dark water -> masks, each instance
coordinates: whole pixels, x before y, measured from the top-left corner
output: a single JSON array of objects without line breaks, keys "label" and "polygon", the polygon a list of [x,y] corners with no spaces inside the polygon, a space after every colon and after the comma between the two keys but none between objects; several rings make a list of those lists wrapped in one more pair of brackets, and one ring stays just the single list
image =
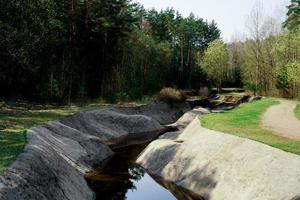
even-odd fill
[{"label": "dark water", "polygon": [[134,162],[139,154],[145,147],[147,145],[137,145],[129,147],[126,147],[115,150],[116,154],[107,164],[105,168],[91,173],[87,174],[86,178],[90,187],[91,187],[96,194],[96,200],[122,200],[126,199],[131,200],[164,200],[189,199],[187,200],[196,199],[203,199],[182,189],[171,183],[152,177],[141,167]]}]

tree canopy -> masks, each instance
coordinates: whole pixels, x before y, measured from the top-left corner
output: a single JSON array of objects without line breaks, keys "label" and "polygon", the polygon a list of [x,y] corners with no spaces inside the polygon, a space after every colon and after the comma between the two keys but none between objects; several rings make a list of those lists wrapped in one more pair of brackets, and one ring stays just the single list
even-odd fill
[{"label": "tree canopy", "polygon": [[229,55],[228,50],[226,45],[223,41],[219,40],[214,40],[216,41],[211,42],[208,47],[204,54],[203,63],[203,67],[204,69],[207,73],[210,79],[214,80],[218,88],[221,88],[223,82],[226,80],[228,71],[229,63]]},{"label": "tree canopy", "polygon": [[220,37],[220,32],[215,22],[209,22],[197,17],[192,14],[188,17],[183,17],[175,10],[169,9],[158,12],[154,10],[145,10],[142,6],[126,0],[39,0],[35,1],[27,0],[21,2],[0,0],[0,88],[2,97],[11,98],[21,98],[65,102],[78,98],[97,98],[101,96],[110,96],[117,93],[124,93],[133,98],[139,98],[145,94],[150,94],[165,86],[172,86],[182,88],[196,88],[206,82],[205,74],[200,69],[197,63],[197,57],[203,53],[210,42]]},{"label": "tree canopy", "polygon": [[289,6],[288,7],[287,19],[284,23],[284,26],[290,30],[292,30],[296,28],[299,28],[300,22],[300,0],[291,0],[291,2]]}]

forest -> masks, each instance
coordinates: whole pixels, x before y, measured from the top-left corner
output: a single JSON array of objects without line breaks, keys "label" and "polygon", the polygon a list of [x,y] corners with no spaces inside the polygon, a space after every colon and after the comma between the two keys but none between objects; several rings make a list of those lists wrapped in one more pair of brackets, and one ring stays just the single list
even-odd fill
[{"label": "forest", "polygon": [[205,200],[268,200],[281,199],[300,200],[300,14],[300,0],[75,0],[0,0],[0,200]]},{"label": "forest", "polygon": [[127,0],[40,0],[36,1],[26,0],[21,3],[17,1],[2,1],[0,12],[0,86],[1,96],[14,99],[20,98],[64,102],[68,102],[73,99],[106,97],[111,100],[116,95],[126,98],[138,99],[145,95],[150,95],[165,86],[169,86],[181,88],[196,88],[207,81],[204,72],[197,66],[197,57],[201,56],[211,41],[220,38],[220,31],[214,22],[208,22],[191,14],[189,17],[183,17],[173,9],[169,9],[158,12],[154,10],[146,10],[140,5],[132,3]]},{"label": "forest", "polygon": [[101,97],[113,101],[117,98],[124,99],[141,99],[145,95],[152,95],[164,87],[171,87],[181,89],[198,89],[202,86],[215,87],[243,87],[261,95],[297,98],[299,94],[300,82],[300,33],[299,29],[300,19],[300,0],[292,0],[288,8],[287,19],[283,24],[273,17],[265,16],[260,5],[254,8],[248,19],[249,33],[245,39],[241,40],[237,38],[230,42],[222,42],[221,33],[215,21],[208,21],[192,14],[187,17],[182,16],[179,12],[171,8],[159,11],[145,9],[140,4],[125,0],[25,0],[21,2],[17,0],[8,1],[0,0],[0,98],[15,100],[22,99],[33,101],[41,101],[65,103],[88,98],[92,99]]},{"label": "forest", "polygon": [[291,0],[288,10],[285,22],[280,21],[276,15],[272,16],[266,15],[262,6],[258,4],[253,9],[247,20],[249,35],[243,42],[237,40],[227,45],[230,51],[231,59],[230,66],[233,71],[242,73],[241,79],[245,88],[248,88],[261,95],[292,98],[299,98],[300,80],[300,47],[300,33],[299,29],[300,21],[300,0]]}]

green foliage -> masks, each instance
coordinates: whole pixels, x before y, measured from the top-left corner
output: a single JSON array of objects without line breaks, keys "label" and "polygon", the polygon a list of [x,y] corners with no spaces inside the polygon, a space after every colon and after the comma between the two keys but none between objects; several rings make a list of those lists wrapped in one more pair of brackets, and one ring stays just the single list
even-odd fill
[{"label": "green foliage", "polygon": [[287,75],[288,75],[287,77],[287,81],[293,85],[299,85],[300,81],[299,76],[300,78],[300,63],[298,62],[289,62],[286,67]]},{"label": "green foliage", "polygon": [[[42,67],[42,65],[48,61],[49,57],[45,56],[46,52],[51,50],[46,47],[52,43],[51,38],[53,38],[52,34],[56,34],[56,32],[51,30],[50,22],[52,21],[54,6],[54,2],[50,0],[40,1],[34,1],[26,0],[21,3],[17,1],[1,1],[0,18],[0,89],[4,94],[8,95],[12,93],[25,93],[32,94],[39,79],[40,74],[39,73]],[[7,88],[11,88],[8,91]]]},{"label": "green foliage", "polygon": [[110,103],[115,103],[117,100],[114,90],[110,89],[112,88],[108,88],[104,90],[103,94],[103,98]]},{"label": "green foliage", "polygon": [[[110,96],[106,90],[112,89],[114,94],[118,91],[129,91],[132,98],[142,98],[140,92],[149,96],[168,84],[184,88],[193,87],[195,78],[199,82],[205,82],[205,78],[202,73],[198,73],[196,57],[204,52],[210,42],[220,37],[220,32],[214,22],[210,23],[193,15],[185,18],[173,9],[169,9],[158,12],[154,10],[146,11],[139,5],[133,4],[126,0],[96,0],[92,1],[84,0],[61,1],[57,0],[40,0],[34,1],[26,0],[21,3],[10,1],[4,4],[0,11],[0,86],[1,96],[10,97],[19,96],[31,99],[45,99],[62,103],[69,102],[71,98],[82,98],[86,96],[92,98],[97,98],[101,95]],[[12,18],[16,13],[21,14]]]},{"label": "green foliage", "polygon": [[[119,54],[119,47],[127,36],[136,25],[136,20],[133,14],[134,10],[132,5],[126,0],[118,0],[104,1],[100,0],[90,1],[85,0],[81,1],[77,0],[68,1],[48,0],[40,0],[34,1],[26,0],[21,3],[15,1],[11,1],[4,3],[0,11],[0,27],[1,31],[0,36],[0,86],[5,96],[13,96],[12,92],[30,98],[40,98],[46,95],[47,99],[59,99],[64,101],[71,98],[80,96],[80,87],[79,82],[84,84],[87,88],[87,96],[94,97],[99,95],[102,82],[110,73],[111,66],[114,64],[115,60],[112,55]],[[50,87],[50,92],[48,85],[48,78],[51,73],[53,81]],[[4,88],[13,88],[9,91]],[[20,13],[14,18],[15,13]]]},{"label": "green foliage", "polygon": [[6,168],[6,167],[10,165],[23,150],[26,144],[26,131],[22,131],[15,133],[11,133],[3,131],[0,130],[0,175]]},{"label": "green foliage", "polygon": [[167,103],[171,105],[178,103],[184,102],[185,101],[187,97],[185,93],[182,91],[172,88],[164,88],[156,95],[156,99],[159,101]]},{"label": "green foliage", "polygon": [[291,2],[289,6],[288,7],[287,19],[284,24],[284,27],[289,28],[287,29],[292,30],[298,28],[299,28],[300,22],[300,1],[298,0],[291,0]]},{"label": "green foliage", "polygon": [[139,86],[139,88],[144,94],[151,95],[166,85],[170,85],[184,88],[193,87],[198,88],[202,83],[206,83],[206,79],[205,74],[200,71],[195,58],[204,51],[211,40],[219,37],[219,32],[214,23],[209,24],[198,18],[191,16],[187,18],[183,18],[172,9],[168,9],[159,13],[154,10],[147,12],[142,12],[148,21],[144,21],[141,26],[130,34],[129,39],[124,48],[122,58],[122,62],[116,72],[116,76],[117,90],[130,90]]},{"label": "green foliage", "polygon": [[45,90],[43,90],[43,94],[42,95],[45,100],[50,101],[59,102],[61,100],[62,96],[61,88],[60,85],[59,81],[58,81],[51,76],[50,79],[47,84]]},{"label": "green foliage", "polygon": [[300,89],[299,73],[300,65],[300,32],[297,28],[290,31],[286,30],[279,33],[274,33],[275,26],[271,21],[266,21],[264,26],[258,29],[263,34],[256,38],[249,39],[242,43],[238,43],[242,63],[241,66],[243,82],[254,84],[256,88],[256,92],[261,95],[270,96],[280,96],[292,98],[297,97]]},{"label": "green foliage", "polygon": [[[119,101],[128,101],[128,99],[143,99],[145,94],[150,96],[166,86],[176,86],[180,88],[196,87],[206,81],[205,74],[199,68],[196,58],[202,55],[210,42],[220,37],[220,31],[214,22],[208,22],[193,15],[184,18],[177,12],[171,9],[164,10],[160,12],[153,11],[146,11],[140,6],[132,3],[128,0],[41,0],[7,1],[1,0],[0,20],[0,96],[5,98],[52,101],[60,103],[70,103],[73,98],[80,103],[85,103],[88,98],[97,98],[102,97],[112,103]],[[6,144],[5,138],[9,138],[8,134],[1,141],[1,147],[8,148],[12,153],[5,165],[12,161],[24,145],[24,130],[34,125],[59,117],[46,114],[43,116],[25,116],[15,119],[4,116],[6,121],[13,122],[22,130],[15,131],[18,135],[15,142]],[[175,98],[170,102],[180,102],[185,98],[183,94],[175,92]],[[19,146],[16,151],[12,150],[15,146]],[[1,157],[6,155],[7,151]]]},{"label": "green foliage", "polygon": [[252,83],[248,82],[247,81],[244,85],[244,89],[252,91],[255,93],[256,89],[256,85]]},{"label": "green foliage", "polygon": [[227,76],[229,61],[229,55],[228,50],[225,44],[225,43],[220,40],[216,40],[212,42],[209,45],[208,49],[205,51],[202,66],[204,67],[203,68],[211,79],[214,80],[218,88],[221,88],[222,84],[226,78]]},{"label": "green foliage", "polygon": [[276,86],[282,93],[283,97],[297,97],[300,86],[300,61],[297,55],[300,55],[300,51],[299,48],[300,44],[299,40],[300,36],[300,31],[294,31],[292,32],[286,32],[282,34],[278,37],[276,45],[274,47],[274,51],[277,58],[276,62],[278,67],[276,73]]},{"label": "green foliage", "polygon": [[118,102],[125,102],[129,100],[129,95],[125,92],[121,92],[123,91],[116,93],[116,98]]},{"label": "green foliage", "polygon": [[279,102],[273,99],[262,99],[264,100],[257,101],[253,103],[249,103],[243,104],[238,108],[234,110],[223,113],[213,114],[206,115],[201,118],[202,125],[207,128],[238,136],[247,138],[264,143],[271,146],[290,152],[300,155],[300,142],[285,138],[274,134],[270,131],[261,128],[261,119],[263,114],[270,106],[278,104]]},{"label": "green foliage", "polygon": [[227,79],[225,83],[227,87],[242,87],[243,85],[242,67],[243,63],[244,59],[243,61],[242,51],[240,51],[243,44],[244,43],[240,42],[236,41],[237,42],[234,42],[227,44],[229,50],[230,60],[230,66]]},{"label": "green foliage", "polygon": [[171,57],[171,53],[170,44],[162,42],[157,43],[152,37],[140,30],[135,30],[129,38],[129,40],[124,47],[124,55],[126,59],[122,64],[116,73],[119,74],[116,81],[118,90],[126,90],[130,91],[130,95],[134,98],[143,96],[137,93],[152,94],[159,89],[161,84],[164,84],[165,77],[167,76],[170,64]]},{"label": "green foliage", "polygon": [[300,120],[300,105],[299,103],[296,107],[294,112],[295,112],[296,117]]},{"label": "green foliage", "polygon": [[78,94],[77,101],[78,103],[79,101],[80,105],[82,105],[86,104],[88,99],[87,97],[87,93],[86,89],[84,85],[80,85]]},{"label": "green foliage", "polygon": [[133,87],[129,90],[128,94],[130,98],[130,99],[135,100],[142,100],[142,99],[144,95],[143,96],[143,92],[142,88],[138,87]]},{"label": "green foliage", "polygon": [[287,90],[289,89],[288,74],[287,70],[285,69],[280,69],[277,74],[276,79],[276,86],[277,88],[282,90],[285,91],[283,90]]}]

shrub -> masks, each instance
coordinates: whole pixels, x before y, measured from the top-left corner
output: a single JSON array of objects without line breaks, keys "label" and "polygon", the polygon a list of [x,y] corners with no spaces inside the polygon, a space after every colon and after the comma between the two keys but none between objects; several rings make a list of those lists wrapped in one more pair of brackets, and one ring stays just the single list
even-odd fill
[{"label": "shrub", "polygon": [[80,106],[84,106],[87,102],[88,101],[86,88],[85,87],[84,85],[80,85],[79,90],[79,92],[76,100],[79,104]]},{"label": "shrub", "polygon": [[164,88],[156,95],[156,99],[159,101],[161,101],[170,104],[179,103],[183,102],[187,99],[186,94],[182,91],[172,88]]},{"label": "shrub", "polygon": [[143,97],[143,92],[141,88],[137,87],[134,87],[130,89],[128,93],[129,96],[131,100],[141,100]]},{"label": "shrub", "polygon": [[253,92],[255,96],[257,91],[255,90],[257,89],[255,84],[254,83],[246,82],[244,85],[244,89],[245,89],[247,94],[251,94],[252,95],[249,91]]},{"label": "shrub", "polygon": [[121,91],[117,93],[115,94],[117,95],[115,95],[118,102],[125,102],[129,100],[129,95],[126,93]]},{"label": "shrub", "polygon": [[103,93],[103,97],[107,102],[111,103],[115,103],[117,101],[115,93],[111,88],[106,88],[108,89],[105,89]]}]

